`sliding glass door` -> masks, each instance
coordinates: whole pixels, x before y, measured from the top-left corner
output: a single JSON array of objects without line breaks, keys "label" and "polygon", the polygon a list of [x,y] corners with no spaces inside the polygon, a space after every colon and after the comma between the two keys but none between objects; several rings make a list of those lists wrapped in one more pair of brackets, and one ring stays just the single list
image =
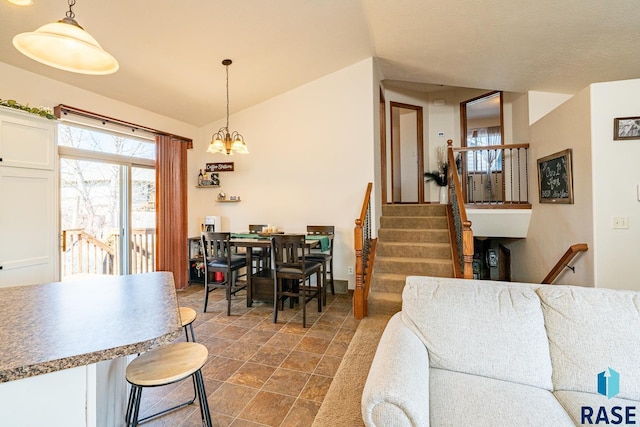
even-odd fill
[{"label": "sliding glass door", "polygon": [[85,128],[66,126],[60,126],[59,138],[60,168],[61,224],[62,247],[61,254],[61,275],[63,280],[86,275],[116,275],[155,271],[155,160],[155,142],[107,133]]}]

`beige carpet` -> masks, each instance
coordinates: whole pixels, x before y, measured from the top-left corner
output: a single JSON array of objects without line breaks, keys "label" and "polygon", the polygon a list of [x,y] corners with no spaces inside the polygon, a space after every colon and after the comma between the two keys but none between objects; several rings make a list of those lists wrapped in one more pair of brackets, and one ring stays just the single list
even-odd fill
[{"label": "beige carpet", "polygon": [[361,320],[327,393],[313,423],[313,427],[358,426],[364,426],[361,414],[361,397],[364,386],[379,340],[390,317],[400,307],[370,307],[370,312],[379,313]]}]

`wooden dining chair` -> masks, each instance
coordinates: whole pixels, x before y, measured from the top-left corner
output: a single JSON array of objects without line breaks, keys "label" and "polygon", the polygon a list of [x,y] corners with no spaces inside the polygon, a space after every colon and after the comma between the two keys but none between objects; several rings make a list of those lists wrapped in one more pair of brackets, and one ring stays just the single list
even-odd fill
[{"label": "wooden dining chair", "polygon": [[324,252],[318,249],[310,249],[309,255],[308,253],[305,259],[313,261],[321,262],[323,267],[323,277],[325,285],[324,294],[323,296],[324,304],[326,304],[326,293],[327,275],[330,275],[330,282],[331,294],[335,295],[334,281],[333,254],[335,230],[335,226],[307,225],[307,235],[322,235],[330,237],[330,245],[329,250]]},{"label": "wooden dining chair", "polygon": [[[252,266],[254,274],[258,272],[259,270],[267,267],[268,263],[268,256],[269,252],[268,248],[263,248],[257,247],[252,249]],[[250,234],[258,234],[268,225],[264,224],[249,224],[248,228]]]},{"label": "wooden dining chair", "polygon": [[[318,301],[318,312],[322,312],[322,297],[323,283],[321,274],[322,264],[318,262],[307,260],[305,254],[305,235],[281,235],[271,235],[271,264],[273,272],[274,286],[274,313],[273,322],[277,323],[278,310],[284,310],[284,300],[290,297],[290,304],[293,305],[293,298],[297,298],[302,306],[303,316],[303,327],[306,328],[306,303],[316,297]],[[310,279],[314,273],[316,275],[315,286]]]},{"label": "wooden dining chair", "polygon": [[[229,232],[203,232],[201,236],[202,251],[206,270],[204,276],[204,288],[205,292],[203,312],[206,312],[208,301],[209,293],[216,288],[224,288],[226,292],[227,306],[227,316],[231,313],[231,297],[241,290],[246,288],[246,282],[239,282],[238,279],[240,269],[247,266],[246,257],[244,254],[234,254],[232,251]],[[210,273],[220,272],[224,273],[224,279],[221,281],[210,280]]]}]

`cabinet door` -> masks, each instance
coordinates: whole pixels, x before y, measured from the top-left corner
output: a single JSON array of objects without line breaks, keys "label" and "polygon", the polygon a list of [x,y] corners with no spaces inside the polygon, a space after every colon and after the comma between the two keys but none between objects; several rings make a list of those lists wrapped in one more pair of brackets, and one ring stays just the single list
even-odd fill
[{"label": "cabinet door", "polygon": [[29,115],[28,113],[18,112],[8,112],[0,109],[0,166],[19,167],[54,170],[54,146],[56,127],[56,122],[38,117],[20,117],[20,115]]},{"label": "cabinet door", "polygon": [[57,280],[57,221],[55,176],[53,171],[18,168],[10,168],[0,167],[0,268],[0,286],[12,286],[52,282]]}]

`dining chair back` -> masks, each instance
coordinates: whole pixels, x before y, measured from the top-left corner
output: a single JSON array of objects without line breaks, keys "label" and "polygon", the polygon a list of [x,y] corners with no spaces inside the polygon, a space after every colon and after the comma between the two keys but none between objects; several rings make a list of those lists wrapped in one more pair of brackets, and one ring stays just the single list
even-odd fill
[{"label": "dining chair back", "polygon": [[[322,269],[321,263],[305,259],[305,235],[292,235],[280,234],[271,236],[271,260],[274,282],[274,323],[277,323],[278,310],[284,310],[284,300],[289,297],[291,308],[296,298],[302,306],[303,316],[303,327],[306,327],[306,303],[316,297],[318,301],[318,312],[322,312],[322,290],[324,285],[320,273]],[[315,284],[310,280],[315,273]]]},{"label": "dining chair back", "polygon": [[[331,276],[329,280],[332,295],[335,295],[333,260],[334,256],[333,256],[335,232],[335,226],[331,225],[307,225],[307,235],[326,236],[330,238],[330,245],[328,251],[322,251],[318,249],[311,249],[307,257],[309,260],[321,262],[323,267],[323,273],[324,283],[327,284],[327,275]],[[326,288],[324,291],[324,302],[326,305]]]},{"label": "dining chair back", "polygon": [[[246,288],[246,281],[242,282],[238,281],[239,275],[239,270],[247,266],[245,255],[233,253],[229,232],[203,232],[201,236],[202,251],[206,270],[204,277],[204,288],[205,292],[203,312],[206,312],[208,301],[209,293],[216,288],[223,288],[226,290],[227,308],[227,316],[231,313],[231,297],[241,290]],[[220,272],[224,273],[224,277],[222,281],[210,280],[210,273]]]},{"label": "dining chair back", "polygon": [[[259,270],[268,266],[268,258],[269,252],[268,248],[263,248],[257,247],[252,249],[252,255],[253,271],[255,275]],[[256,234],[260,233],[260,232],[269,225],[263,224],[249,224],[248,228],[250,234]]]}]

